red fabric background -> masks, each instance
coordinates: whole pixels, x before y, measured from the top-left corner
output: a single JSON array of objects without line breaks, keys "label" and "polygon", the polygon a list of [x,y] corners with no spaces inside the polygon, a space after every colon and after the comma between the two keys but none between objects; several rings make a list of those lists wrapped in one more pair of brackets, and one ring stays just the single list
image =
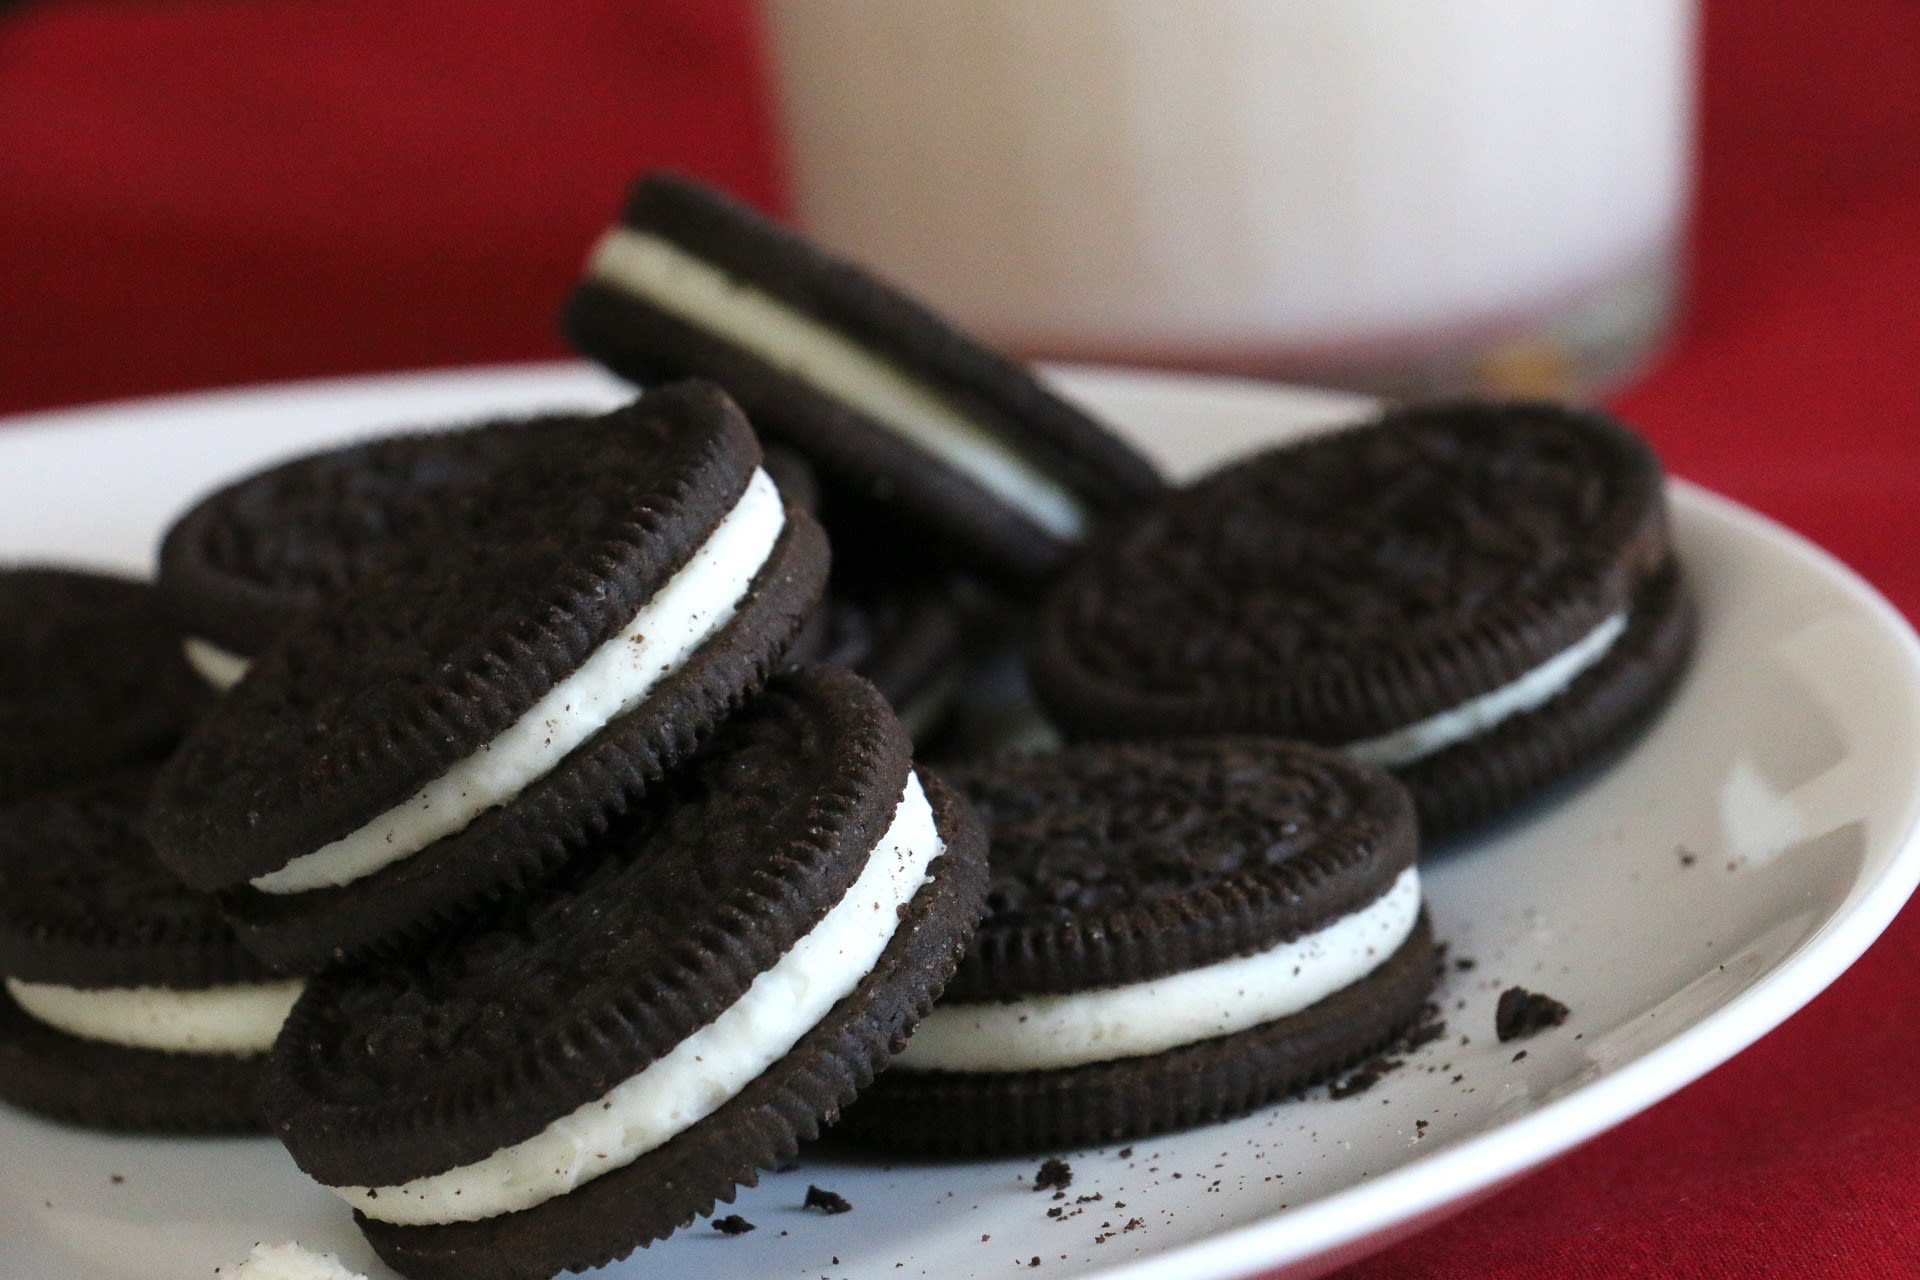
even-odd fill
[{"label": "red fabric background", "polygon": [[[180,1],[28,7],[0,21],[0,412],[183,388],[321,374],[561,355],[548,322],[586,247],[638,169],[670,163],[772,206],[780,188],[743,0],[413,6],[366,0],[254,4]],[[1920,7],[1908,0],[1716,2],[1705,20],[1701,173],[1689,318],[1667,358],[1617,405],[1652,436],[1675,470],[1772,514],[1836,551],[1915,617],[1920,611],[1916,466],[1920,463]],[[1350,1269],[1345,1277],[1862,1276],[1920,1272],[1920,1016],[1920,908],[1913,909],[1828,993],[1759,1045],[1684,1093],[1416,1240]]]}]

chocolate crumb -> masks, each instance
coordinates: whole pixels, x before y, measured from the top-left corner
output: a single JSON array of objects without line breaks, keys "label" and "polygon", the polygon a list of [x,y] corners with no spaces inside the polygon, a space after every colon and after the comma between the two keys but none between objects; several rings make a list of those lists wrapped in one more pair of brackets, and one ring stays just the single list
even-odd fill
[{"label": "chocolate crumb", "polygon": [[726,1217],[713,1220],[712,1225],[718,1231],[729,1236],[741,1235],[756,1230],[755,1225],[737,1213]]},{"label": "chocolate crumb", "polygon": [[1072,1184],[1073,1177],[1071,1166],[1066,1162],[1057,1158],[1049,1158],[1041,1164],[1034,1177],[1033,1190],[1040,1190],[1064,1188]]},{"label": "chocolate crumb", "polygon": [[1036,1255],[1030,1259],[1028,1266],[1031,1268],[1038,1268],[1041,1264],[1041,1259]]},{"label": "chocolate crumb", "polygon": [[1447,1030],[1444,1020],[1437,1016],[1437,1010],[1433,1010],[1428,1018],[1406,1032],[1397,1048],[1403,1052],[1411,1052],[1444,1036]]},{"label": "chocolate crumb", "polygon": [[126,1181],[125,1176],[121,1174],[115,1173],[110,1175],[110,1182],[114,1185],[121,1185]]},{"label": "chocolate crumb", "polygon": [[1400,1060],[1377,1057],[1343,1079],[1334,1081],[1329,1087],[1329,1098],[1338,1100],[1364,1093],[1384,1078],[1386,1074],[1402,1065]]},{"label": "chocolate crumb", "polygon": [[1121,1159],[1127,1159],[1132,1157],[1135,1148],[1130,1145],[1120,1149],[1117,1153],[1117,1157]]},{"label": "chocolate crumb", "polygon": [[1698,860],[1696,854],[1682,847],[1677,850],[1679,863],[1684,868],[1694,866]]},{"label": "chocolate crumb", "polygon": [[844,1197],[809,1183],[802,1207],[808,1209],[818,1209],[830,1216],[848,1212],[854,1207]]},{"label": "chocolate crumb", "polygon": [[1495,1019],[1496,1037],[1503,1043],[1514,1039],[1525,1038],[1564,1023],[1570,1012],[1567,1006],[1551,997],[1515,986],[1503,991],[1498,1000]]},{"label": "chocolate crumb", "polygon": [[1475,969],[1478,961],[1471,957],[1460,957],[1453,960],[1453,965],[1456,970],[1463,972],[1469,972]]}]

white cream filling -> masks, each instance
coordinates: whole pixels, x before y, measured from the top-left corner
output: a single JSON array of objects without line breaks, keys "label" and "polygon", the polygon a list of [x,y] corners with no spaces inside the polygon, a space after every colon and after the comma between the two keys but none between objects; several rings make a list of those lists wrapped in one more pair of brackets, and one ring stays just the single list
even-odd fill
[{"label": "white cream filling", "polygon": [[875,420],[961,472],[1059,538],[1077,541],[1086,523],[1085,511],[1072,492],[1026,460],[1001,439],[925,385],[838,332],[728,274],[661,237],[618,226],[602,237],[586,268],[594,279],[643,299],[745,349]]},{"label": "white cream filling", "polygon": [[1300,1011],[1363,978],[1386,961],[1411,933],[1419,914],[1421,895],[1417,871],[1410,866],[1371,904],[1320,929],[1266,951],[1151,980],[1079,993],[1031,996],[1001,1003],[939,1005],[918,1025],[905,1051],[891,1060],[890,1069],[987,1073],[1058,1069],[1148,1055],[1242,1031]]},{"label": "white cream filling", "polygon": [[225,692],[239,682],[251,665],[250,659],[234,653],[202,637],[188,636],[183,639],[183,650],[188,663],[203,680],[218,692]]},{"label": "white cream filling", "polygon": [[193,990],[152,987],[85,989],[6,978],[5,987],[16,1004],[28,1015],[71,1036],[134,1048],[169,1052],[243,1056],[263,1053],[270,1049],[281,1026],[304,986],[302,979],[229,985]]},{"label": "white cream filling", "polygon": [[635,1160],[717,1110],[784,1055],[872,970],[897,928],[900,911],[929,879],[929,867],[945,848],[918,776],[911,773],[893,819],[845,896],[777,962],[758,976],[739,1000],[667,1053],[602,1097],[553,1122],[539,1134],[468,1165],[389,1187],[337,1187],[334,1191],[371,1218],[408,1225],[478,1220],[535,1206]]},{"label": "white cream filling", "polygon": [[1627,627],[1627,613],[1611,614],[1579,641],[1507,684],[1456,707],[1373,738],[1346,744],[1339,749],[1353,758],[1386,768],[1408,764],[1483,733],[1511,716],[1538,708],[1563,691],[1581,674],[1603,658]]},{"label": "white cream filling", "polygon": [[295,1241],[256,1244],[244,1262],[232,1274],[234,1280],[369,1280],[365,1274],[350,1270],[339,1261],[337,1254],[313,1252]]},{"label": "white cream filling", "polygon": [[361,828],[250,883],[265,893],[286,894],[346,884],[375,872],[469,825],[480,813],[505,802],[542,777],[607,723],[637,706],[660,680],[679,669],[689,656],[732,618],[754,579],[771,554],[785,522],[784,509],[775,486],[764,471],[756,470],[743,496],[708,539],[617,635],[606,642],[505,731],[409,799]]}]

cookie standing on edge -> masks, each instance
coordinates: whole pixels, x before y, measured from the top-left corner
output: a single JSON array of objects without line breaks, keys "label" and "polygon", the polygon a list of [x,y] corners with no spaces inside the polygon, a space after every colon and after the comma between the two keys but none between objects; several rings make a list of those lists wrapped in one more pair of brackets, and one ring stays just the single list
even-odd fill
[{"label": "cookie standing on edge", "polygon": [[63,1120],[112,1129],[220,1132],[264,1127],[252,1098],[267,1051],[300,990],[301,980],[275,976],[241,947],[209,898],[186,889],[161,866],[136,828],[153,772],[142,767],[19,802],[0,813],[0,1098]]},{"label": "cookie standing on edge", "polygon": [[1227,738],[1069,747],[1056,754],[1014,757],[953,773],[989,831],[989,912],[941,1003],[835,1132],[906,1151],[973,1154],[1095,1145],[1230,1118],[1285,1096],[1373,1054],[1417,1021],[1436,978],[1434,944],[1421,905],[1414,816],[1407,794],[1382,771],[1316,748],[1268,739]]},{"label": "cookie standing on edge", "polygon": [[46,566],[0,567],[0,804],[100,775],[132,763],[156,761],[174,746],[207,698],[180,655],[180,639],[152,585],[114,576]]},{"label": "cookie standing on edge", "polygon": [[273,1057],[264,1094],[275,1127],[301,1168],[353,1204],[361,1229],[391,1266],[418,1280],[527,1280],[604,1264],[672,1231],[792,1154],[870,1080],[946,983],[983,906],[986,849],[977,824],[956,794],[913,771],[908,739],[875,689],[850,673],[817,667],[784,677],[726,726],[699,758],[654,790],[582,861],[487,922],[394,963],[322,976],[296,1008]]},{"label": "cookie standing on edge", "polygon": [[902,526],[930,530],[933,545],[1008,586],[1026,589],[1058,570],[1092,524],[1123,514],[1162,487],[1153,466],[1111,432],[1045,388],[1028,370],[961,334],[922,305],[722,193],[674,175],[656,174],[636,182],[620,223],[603,236],[562,314],[562,326],[574,347],[622,375],[641,382],[688,375],[713,379],[737,398],[763,433],[792,445],[821,469],[823,480],[883,506]]},{"label": "cookie standing on edge", "polygon": [[761,685],[822,589],[827,572],[825,538],[809,516],[783,507],[744,418],[717,388],[691,383],[657,390],[615,414],[544,432],[546,447],[532,452],[489,497],[498,512],[420,570],[383,578],[286,634],[210,712],[160,774],[149,823],[160,857],[192,886],[216,892],[247,945],[274,962],[306,966],[393,944],[549,872]]},{"label": "cookie standing on edge", "polygon": [[1642,439],[1602,414],[1544,404],[1455,403],[1405,409],[1365,425],[1237,461],[1164,500],[1083,561],[1046,601],[1032,655],[1032,681],[1044,705],[1070,733],[1092,738],[1223,732],[1276,734],[1333,746],[1393,770],[1414,793],[1428,841],[1498,814],[1626,738],[1650,719],[1679,678],[1691,645],[1692,617],[1671,546],[1660,463]]}]

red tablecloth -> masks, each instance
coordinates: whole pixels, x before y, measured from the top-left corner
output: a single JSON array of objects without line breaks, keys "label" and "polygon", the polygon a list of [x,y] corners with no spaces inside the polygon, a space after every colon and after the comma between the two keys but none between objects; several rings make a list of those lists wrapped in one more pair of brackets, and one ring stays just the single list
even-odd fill
[{"label": "red tablecloth", "polygon": [[[547,318],[632,172],[671,163],[773,205],[779,193],[747,8],[738,0],[412,6],[372,0],[271,4],[171,2],[27,6],[0,20],[0,412],[181,388],[317,374],[560,355]],[[1652,435],[1674,470],[1768,512],[1835,550],[1914,616],[1920,613],[1920,522],[1911,511],[1920,461],[1920,7],[1908,0],[1717,2],[1706,14],[1702,156],[1690,315],[1670,355],[1617,406]],[[1831,992],[1753,1049],[1668,1102],[1423,1236],[1347,1271],[1347,1277],[1872,1276],[1920,1271],[1920,1015],[1920,908],[1911,909]]]}]

